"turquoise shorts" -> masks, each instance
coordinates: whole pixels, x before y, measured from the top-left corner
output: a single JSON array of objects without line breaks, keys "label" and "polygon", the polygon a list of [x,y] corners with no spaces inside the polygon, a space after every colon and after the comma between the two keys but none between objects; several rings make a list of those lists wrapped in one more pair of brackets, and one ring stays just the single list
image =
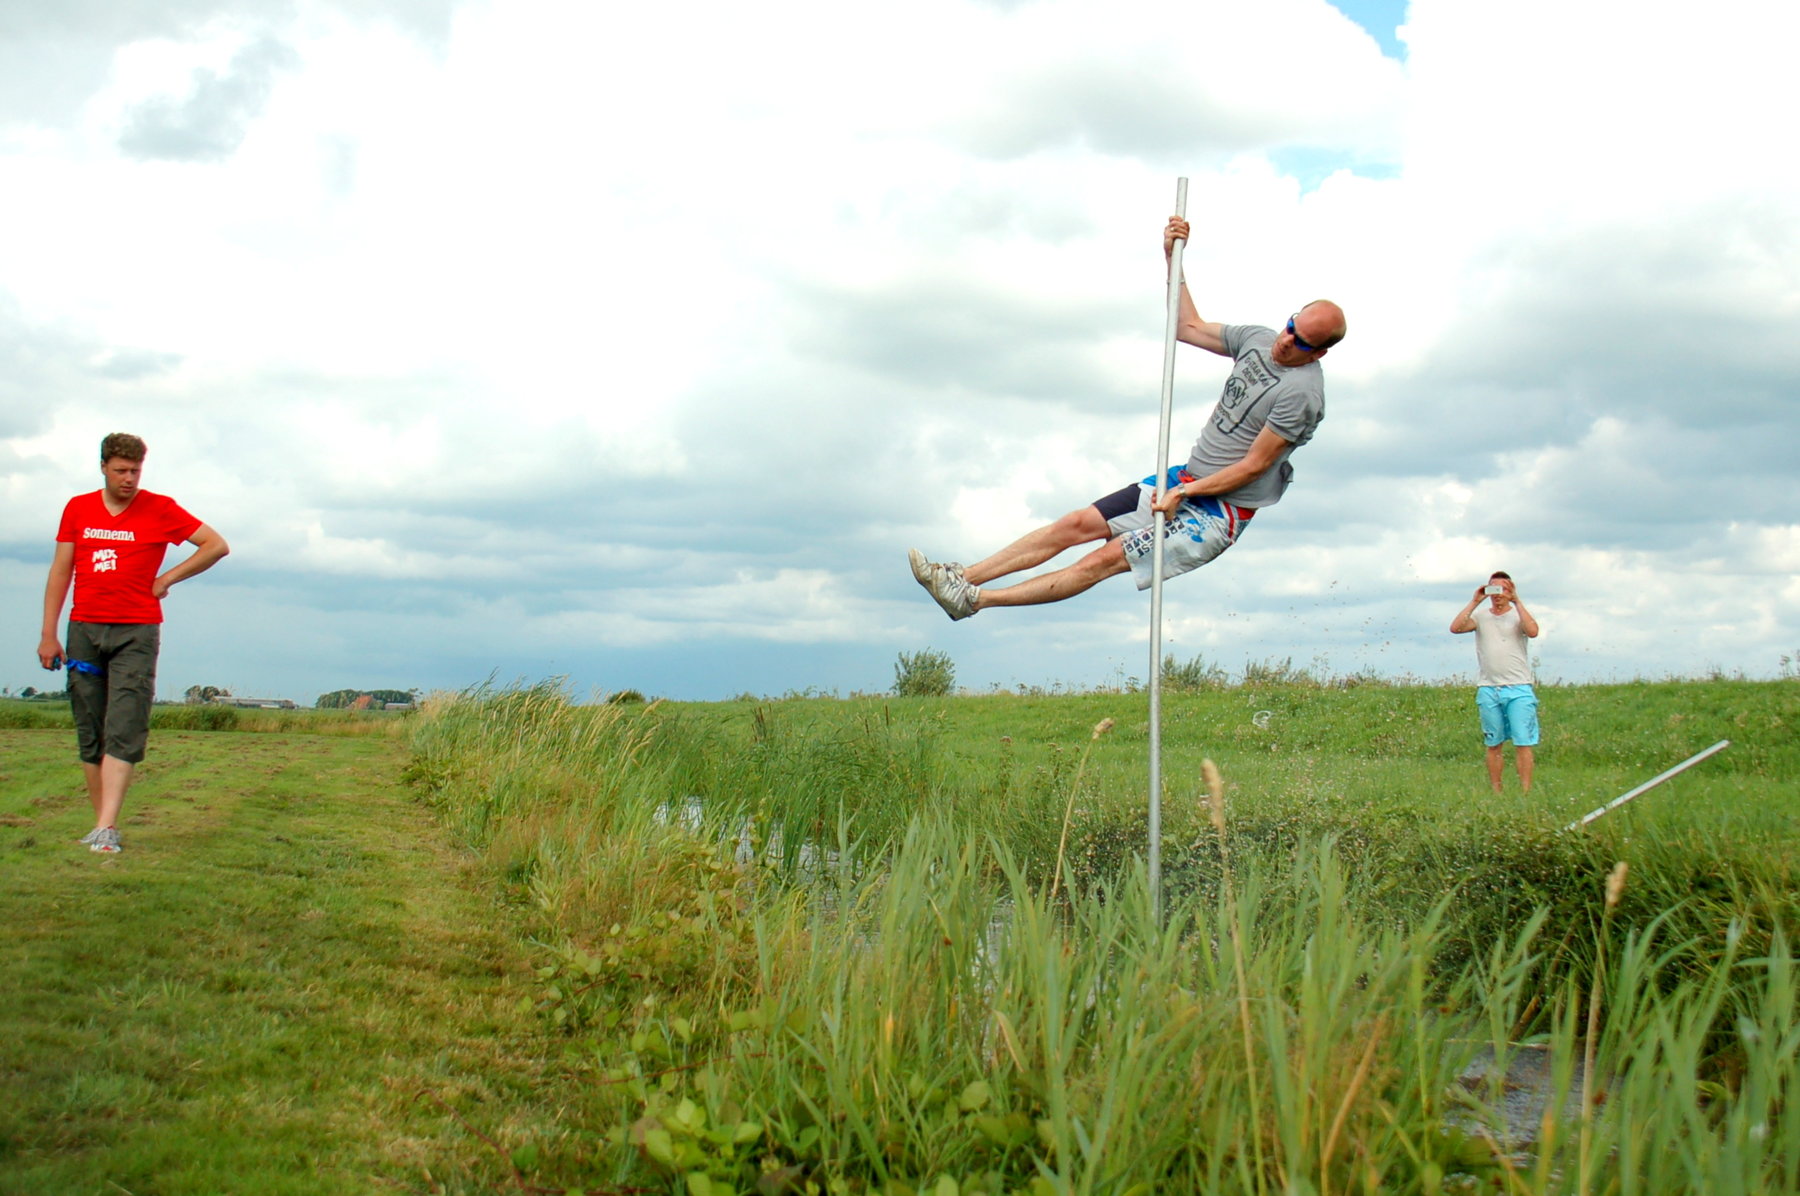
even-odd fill
[{"label": "turquoise shorts", "polygon": [[1491,749],[1510,739],[1516,747],[1531,747],[1539,743],[1538,705],[1533,686],[1528,684],[1511,685],[1478,687],[1476,699],[1485,745]]}]

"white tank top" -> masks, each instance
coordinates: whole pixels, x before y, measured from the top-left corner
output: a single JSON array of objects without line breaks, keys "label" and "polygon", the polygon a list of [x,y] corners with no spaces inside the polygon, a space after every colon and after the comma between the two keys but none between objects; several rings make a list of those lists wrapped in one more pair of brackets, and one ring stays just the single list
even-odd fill
[{"label": "white tank top", "polygon": [[1484,603],[1471,613],[1475,623],[1479,686],[1527,685],[1533,683],[1528,650],[1528,637],[1521,630],[1517,605],[1508,608],[1504,614],[1494,614],[1490,603]]}]

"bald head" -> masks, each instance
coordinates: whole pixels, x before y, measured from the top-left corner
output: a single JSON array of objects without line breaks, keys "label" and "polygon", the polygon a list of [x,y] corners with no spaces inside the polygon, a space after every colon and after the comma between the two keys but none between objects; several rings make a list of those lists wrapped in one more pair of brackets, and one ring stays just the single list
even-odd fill
[{"label": "bald head", "polygon": [[1295,321],[1296,327],[1306,342],[1321,349],[1328,349],[1342,340],[1347,332],[1347,321],[1342,308],[1330,300],[1320,299],[1308,303],[1302,307]]}]

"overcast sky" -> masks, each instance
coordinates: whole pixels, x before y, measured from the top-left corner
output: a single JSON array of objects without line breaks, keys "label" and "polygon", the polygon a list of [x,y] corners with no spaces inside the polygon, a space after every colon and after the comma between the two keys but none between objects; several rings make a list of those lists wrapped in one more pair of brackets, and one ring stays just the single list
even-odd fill
[{"label": "overcast sky", "polygon": [[[1159,231],[1185,175],[1195,233],[1186,272],[1206,318],[1271,325],[1319,295],[1347,308],[1351,335],[1326,361],[1328,413],[1287,494],[1216,564],[1168,586],[1166,648],[1241,671],[1247,659],[1438,678],[1472,674],[1473,644],[1446,625],[1489,570],[1508,569],[1541,623],[1540,678],[1579,681],[1729,670],[1767,677],[1800,648],[1800,525],[1795,412],[1800,386],[1800,186],[1791,148],[1792,0],[1726,0],[1709,8],[1599,1],[921,0],[902,6],[819,0],[661,5],[585,0],[5,0],[0,9],[0,558],[0,686],[60,684],[34,663],[45,567],[66,498],[98,487],[97,441],[115,429],[147,438],[146,488],[172,495],[230,539],[232,556],[167,601],[160,693],[206,684],[305,701],[336,687],[438,687],[565,674],[579,693],[631,687],[680,698],[886,689],[900,651],[945,650],[963,686],[1099,685],[1145,674],[1149,599],[1118,578],[1064,605],[949,622],[909,578],[905,549],[964,562],[1148,472],[1154,462],[1164,311]],[[1182,348],[1172,455],[1182,459],[1218,394],[1228,363]]]}]

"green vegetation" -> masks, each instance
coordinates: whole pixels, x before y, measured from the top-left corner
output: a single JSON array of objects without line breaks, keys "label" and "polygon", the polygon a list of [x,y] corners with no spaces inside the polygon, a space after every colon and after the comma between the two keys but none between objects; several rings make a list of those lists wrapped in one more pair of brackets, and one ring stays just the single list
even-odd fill
[{"label": "green vegetation", "polygon": [[208,1196],[224,1193],[492,1192],[512,1182],[511,1147],[558,1138],[565,1084],[554,1060],[544,1060],[535,1019],[517,1006],[525,963],[512,916],[470,880],[461,857],[400,785],[399,719],[381,721],[386,734],[333,734],[345,724],[305,714],[271,735],[159,732],[126,809],[124,853],[95,856],[73,842],[92,823],[68,730],[0,730],[0,976],[5,976],[0,1004],[0,1193],[69,1196],[124,1192]]},{"label": "green vegetation", "polygon": [[18,696],[18,700],[45,702],[66,702],[70,699],[66,687],[53,691],[44,691],[31,686],[24,686]]},{"label": "green vegetation", "polygon": [[[411,712],[332,710],[305,710],[242,709],[224,706],[159,703],[151,708],[151,727],[154,732],[173,730],[208,731],[238,730],[261,733],[279,732],[318,735],[391,735],[401,720],[411,716]],[[66,702],[53,703],[15,699],[0,699],[0,729],[24,729],[73,728],[72,714]]]},{"label": "green vegetation", "polygon": [[[1142,694],[574,705],[558,686],[475,690],[405,715],[241,711],[236,733],[170,732],[132,808],[150,817],[113,862],[43,840],[49,779],[78,807],[65,730],[0,732],[0,862],[24,880],[2,897],[15,934],[0,956],[24,1001],[0,1016],[0,1058],[25,1100],[0,1112],[0,1191],[478,1191],[736,1193],[1753,1193],[1800,1190],[1800,1062],[1791,947],[1800,906],[1800,687],[1742,680],[1546,688],[1537,792],[1488,794],[1470,692],[1459,687],[1319,683],[1281,661],[1230,687],[1195,660],[1165,698],[1165,917],[1153,917],[1143,865],[1145,722]],[[1721,737],[1733,748],[1580,833],[1557,828]],[[443,832],[475,852],[470,876],[504,902],[482,903],[437,842]],[[409,778],[435,820],[396,804],[399,735]],[[1524,1116],[1510,1073],[1529,1062],[1542,1079]]]},{"label": "green vegetation", "polygon": [[899,653],[896,663],[893,692],[900,697],[946,697],[954,691],[954,664],[949,655],[942,651],[928,649],[913,653]]},{"label": "green vegetation", "polygon": [[72,727],[72,719],[66,697],[62,701],[50,702],[34,698],[0,698],[0,729],[24,729],[29,728]]},{"label": "green vegetation", "polygon": [[[1507,1191],[1792,1191],[1800,1175],[1794,1000],[1796,692],[1790,684],[1731,682],[1549,689],[1539,794],[1488,796],[1468,691],[1435,687],[1322,687],[1271,664],[1274,682],[1184,696],[1168,705],[1168,814],[1169,917],[1152,919],[1142,869],[1142,699],[1119,695],[579,708],[553,687],[468,694],[411,723],[415,777],[532,911],[543,950],[538,1006],[591,1081],[569,1125],[609,1139],[537,1160],[551,1182],[594,1190],[1078,1192],[1433,1192],[1491,1185]],[[1737,742],[1717,761],[1575,836],[1555,828],[1716,738]],[[1544,1108],[1573,1107],[1520,1127],[1503,1115],[1508,1063],[1526,1054],[1545,1060]],[[1203,754],[1219,760],[1232,787],[1199,785]]]},{"label": "green vegetation", "polygon": [[1229,682],[1229,675],[1224,668],[1197,655],[1184,662],[1179,662],[1170,654],[1164,657],[1161,674],[1161,678],[1164,689],[1169,692],[1197,692],[1202,690],[1225,688]]},{"label": "green vegetation", "polygon": [[315,702],[315,709],[338,709],[350,707],[366,696],[374,706],[378,708],[388,703],[406,704],[417,701],[420,696],[419,690],[377,689],[373,690],[341,689],[319,695]]}]

